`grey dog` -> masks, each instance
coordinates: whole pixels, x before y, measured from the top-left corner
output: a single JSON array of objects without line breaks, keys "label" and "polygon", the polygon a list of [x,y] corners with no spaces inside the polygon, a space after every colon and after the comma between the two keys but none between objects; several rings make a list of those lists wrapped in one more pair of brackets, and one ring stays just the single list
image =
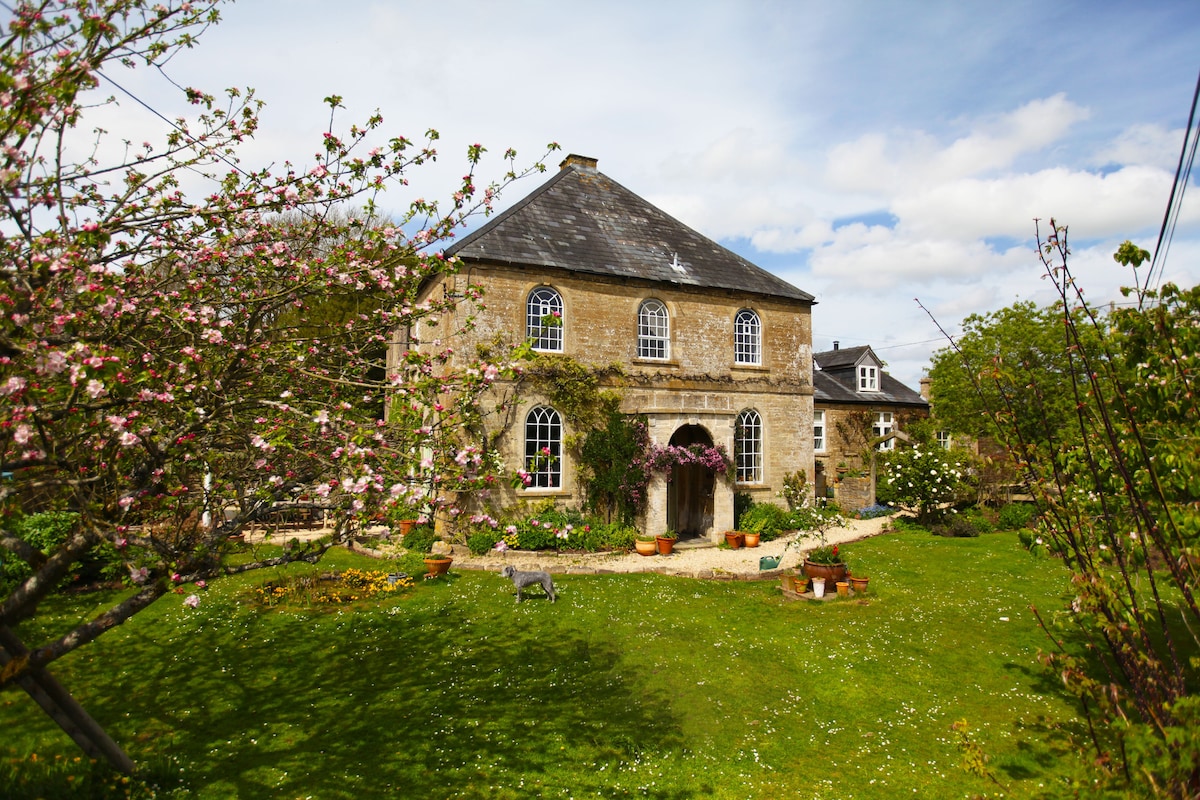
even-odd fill
[{"label": "grey dog", "polygon": [[530,585],[540,584],[551,602],[556,601],[556,591],[551,577],[546,571],[521,571],[509,565],[502,568],[500,575],[513,581],[517,591],[517,602],[522,601],[522,589]]}]

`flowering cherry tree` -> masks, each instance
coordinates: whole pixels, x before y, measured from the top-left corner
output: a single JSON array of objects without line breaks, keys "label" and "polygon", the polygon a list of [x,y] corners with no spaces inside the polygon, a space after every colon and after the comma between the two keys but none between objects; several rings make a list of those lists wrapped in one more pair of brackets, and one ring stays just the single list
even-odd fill
[{"label": "flowering cherry tree", "polygon": [[[472,213],[488,213],[501,186],[543,165],[515,168],[515,152],[505,152],[501,177],[480,189],[475,180],[486,150],[475,144],[466,153],[467,173],[445,201],[413,199],[400,219],[383,219],[375,205],[381,192],[406,185],[411,171],[437,158],[435,131],[419,142],[399,136],[383,139],[379,114],[340,133],[334,127],[341,100],[329,96],[330,122],[310,163],[267,171],[239,163],[238,148],[256,132],[260,104],[250,91],[229,90],[221,96],[185,89],[195,115],[177,120],[163,141],[127,145],[111,160],[107,141],[85,148],[82,132],[99,79],[124,68],[159,68],[217,18],[214,2],[152,4],[137,0],[47,0],[17,5],[2,33],[0,78],[0,399],[0,557],[27,560],[33,574],[0,602],[0,630],[35,612],[38,603],[91,550],[109,544],[122,553],[137,591],[58,638],[12,653],[0,676],[0,689],[93,639],[176,587],[228,573],[221,556],[229,537],[268,514],[277,501],[307,496],[329,513],[331,536],[278,557],[236,567],[240,571],[296,559],[314,560],[364,521],[401,502],[430,515],[496,480],[496,461],[463,435],[493,381],[513,370],[514,353],[451,370],[452,347],[405,351],[386,371],[377,359],[396,331],[413,330],[452,313],[467,324],[481,291],[470,285],[430,300],[418,292],[426,277],[458,269],[438,248]],[[49,554],[34,551],[11,532],[14,519],[39,509],[70,509],[81,520],[69,540]],[[338,213],[352,204],[363,213]]]}]

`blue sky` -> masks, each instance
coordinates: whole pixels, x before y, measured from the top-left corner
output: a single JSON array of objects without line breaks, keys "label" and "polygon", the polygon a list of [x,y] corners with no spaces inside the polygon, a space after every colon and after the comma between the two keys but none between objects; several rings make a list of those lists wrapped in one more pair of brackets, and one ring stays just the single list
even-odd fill
[{"label": "blue sky", "polygon": [[[461,173],[466,145],[480,141],[496,155],[509,146],[534,159],[548,141],[598,160],[601,171],[703,233],[816,296],[814,348],[871,344],[896,376],[915,388],[939,337],[916,297],[953,331],[965,315],[1050,296],[1033,252],[1034,216],[1070,225],[1076,273],[1094,301],[1106,301],[1131,277],[1110,255],[1126,237],[1151,250],[1165,209],[1200,64],[1200,5],[1193,0],[1149,2],[856,2],[660,0],[601,2],[342,0],[335,6],[314,0],[246,0],[223,8],[224,21],[168,67],[174,80],[208,90],[251,85],[267,104],[260,133],[247,153],[250,164],[308,160],[328,119],[320,99],[333,93],[344,96],[346,124],[380,110],[388,133],[417,137],[431,126],[442,133],[439,164],[415,182],[413,192],[447,191]],[[1200,201],[1193,190],[1185,203],[1164,278],[1191,285],[1200,277]],[[185,112],[162,79],[148,73],[130,78],[133,88],[165,112]],[[509,189],[504,206],[537,186],[530,182]],[[127,100],[120,109],[126,123],[144,124]],[[390,199],[399,209],[411,198],[397,191]]]}]

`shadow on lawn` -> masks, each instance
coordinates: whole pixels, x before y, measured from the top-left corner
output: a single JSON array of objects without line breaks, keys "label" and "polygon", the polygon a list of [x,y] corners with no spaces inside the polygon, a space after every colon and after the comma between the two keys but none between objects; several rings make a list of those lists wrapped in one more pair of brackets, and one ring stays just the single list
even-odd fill
[{"label": "shadow on lawn", "polygon": [[[509,607],[477,621],[457,618],[463,611],[409,605],[393,617],[384,609],[338,613],[251,611],[230,605],[225,620],[213,609],[208,619],[171,641],[131,640],[119,646],[122,671],[94,677],[92,711],[132,753],[175,754],[196,796],[276,797],[309,795],[322,798],[386,796],[530,797],[562,789],[561,778],[592,774],[596,790],[652,753],[683,749],[680,725],[665,699],[624,673],[616,646],[553,623],[507,624]],[[648,797],[686,798],[712,789],[697,785],[695,792],[649,791]],[[137,691],[136,709],[124,701]]]}]

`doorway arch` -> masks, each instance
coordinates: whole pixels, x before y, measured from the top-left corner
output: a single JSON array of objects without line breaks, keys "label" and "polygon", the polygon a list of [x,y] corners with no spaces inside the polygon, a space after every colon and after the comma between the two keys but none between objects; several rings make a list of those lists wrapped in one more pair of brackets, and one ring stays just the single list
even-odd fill
[{"label": "doorway arch", "polygon": [[[667,488],[667,526],[676,532],[680,538],[704,536],[713,526],[715,476],[708,468],[695,464],[676,464],[672,466]],[[697,444],[713,447],[713,438],[702,425],[688,424],[679,427],[671,436],[670,445],[682,447]]]}]

